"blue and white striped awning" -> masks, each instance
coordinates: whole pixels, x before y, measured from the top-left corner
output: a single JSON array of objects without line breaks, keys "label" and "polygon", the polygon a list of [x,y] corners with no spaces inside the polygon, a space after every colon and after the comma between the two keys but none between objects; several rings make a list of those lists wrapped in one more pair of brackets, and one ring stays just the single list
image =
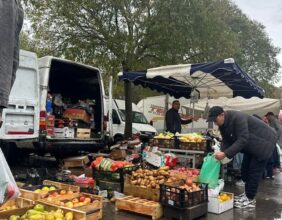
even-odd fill
[{"label": "blue and white striped awning", "polygon": [[120,80],[126,81],[130,81],[136,85],[140,85],[178,98],[183,97],[190,98],[193,90],[198,91],[201,97],[209,97],[213,98],[224,97],[232,97],[241,96],[245,98],[255,97],[254,96],[262,98],[264,97],[264,90],[256,84],[254,80],[249,75],[242,71],[238,64],[236,64],[233,58],[227,59],[215,62],[194,64],[185,64],[165,66],[149,69],[145,71],[134,71],[122,72],[118,74]]}]

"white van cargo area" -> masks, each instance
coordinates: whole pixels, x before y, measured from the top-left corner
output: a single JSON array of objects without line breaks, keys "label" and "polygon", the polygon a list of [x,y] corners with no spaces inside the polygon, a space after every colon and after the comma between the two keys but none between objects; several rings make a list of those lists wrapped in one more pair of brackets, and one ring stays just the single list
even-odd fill
[{"label": "white van cargo area", "polygon": [[[41,95],[41,107],[40,116],[43,117],[40,124],[41,134],[45,127],[48,139],[66,140],[73,140],[88,141],[92,139],[101,139],[102,135],[103,125],[102,121],[103,117],[102,107],[102,99],[103,95],[100,74],[98,69],[56,58],[47,57],[40,59]],[[44,125],[44,119],[46,116],[45,126]]]}]

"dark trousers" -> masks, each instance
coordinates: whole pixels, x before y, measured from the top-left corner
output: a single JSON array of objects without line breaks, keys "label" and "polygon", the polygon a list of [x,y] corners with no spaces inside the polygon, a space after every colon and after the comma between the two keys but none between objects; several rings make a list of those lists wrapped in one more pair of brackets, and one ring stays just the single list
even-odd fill
[{"label": "dark trousers", "polygon": [[273,167],[276,168],[280,168],[281,167],[280,162],[280,155],[279,155],[277,147],[275,147],[273,154]]},{"label": "dark trousers", "polygon": [[246,195],[249,199],[253,199],[256,195],[258,189],[259,183],[261,179],[263,174],[268,160],[259,160],[255,157],[249,154],[245,153],[244,152],[244,156],[241,169],[242,180],[245,182],[245,191]]}]

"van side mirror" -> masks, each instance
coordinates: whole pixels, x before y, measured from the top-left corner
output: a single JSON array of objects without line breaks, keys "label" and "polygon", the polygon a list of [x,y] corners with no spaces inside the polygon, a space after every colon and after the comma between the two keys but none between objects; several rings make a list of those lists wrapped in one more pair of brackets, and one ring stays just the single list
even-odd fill
[{"label": "van side mirror", "polygon": [[152,127],[153,125],[153,121],[151,119],[149,123]]}]

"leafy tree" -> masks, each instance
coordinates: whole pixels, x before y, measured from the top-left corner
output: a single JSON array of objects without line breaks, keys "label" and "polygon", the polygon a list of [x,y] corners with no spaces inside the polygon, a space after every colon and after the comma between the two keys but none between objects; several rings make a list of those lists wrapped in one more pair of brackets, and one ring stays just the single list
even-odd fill
[{"label": "leafy tree", "polygon": [[[109,75],[113,75],[115,96],[123,97],[121,86],[116,77],[117,71],[128,70],[140,70],[162,65],[211,61],[233,57],[242,67],[248,73],[258,82],[265,86],[267,81],[272,83],[277,81],[279,64],[276,58],[279,49],[273,46],[262,25],[249,19],[229,0],[100,0],[47,0],[43,1],[31,0],[24,0],[26,12],[31,21],[34,32],[34,37],[37,41],[37,45],[44,46],[57,55],[63,57],[99,67],[103,73],[103,77],[106,83]],[[127,119],[131,120],[131,101],[127,96],[132,87],[129,83],[124,85],[126,104],[129,109]],[[152,92],[143,92],[146,90],[134,87],[134,102],[141,98],[141,94],[152,94]],[[129,120],[126,126],[126,134],[131,134],[131,124]],[[270,88],[267,94],[271,94]]]}]

